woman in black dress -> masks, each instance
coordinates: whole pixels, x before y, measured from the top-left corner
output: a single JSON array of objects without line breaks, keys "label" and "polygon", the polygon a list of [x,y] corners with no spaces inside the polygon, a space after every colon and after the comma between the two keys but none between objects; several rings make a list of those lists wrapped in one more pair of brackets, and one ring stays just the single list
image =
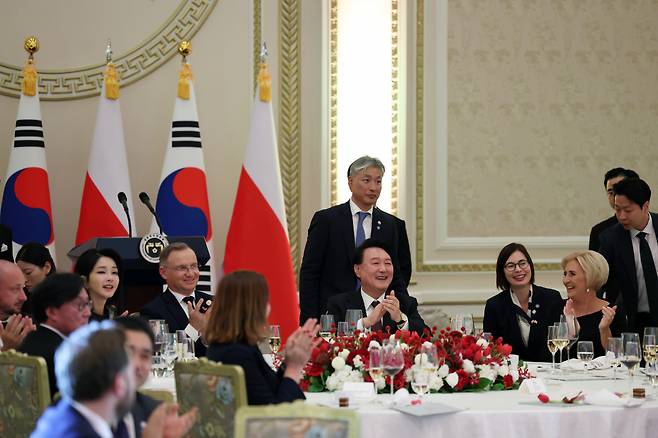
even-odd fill
[{"label": "woman in black dress", "polygon": [[[591,250],[574,252],[563,258],[561,264],[563,271],[563,283],[566,288],[568,298],[565,303],[564,314],[567,318],[567,322],[572,325],[569,319],[575,317],[579,328],[578,341],[593,341],[595,357],[605,355],[608,339],[615,335],[619,335],[624,324],[621,314],[616,312],[617,305],[610,307],[608,302],[597,297],[597,292],[607,280],[609,270],[607,262],[603,256]],[[570,351],[570,357],[576,357],[577,348],[575,344]]]},{"label": "woman in black dress", "polygon": [[[76,262],[74,271],[78,274],[82,276],[85,282],[85,287],[93,304],[90,321],[101,321],[107,319],[112,319],[118,315],[115,296],[121,282],[122,260],[120,256],[115,250],[107,249],[90,249],[81,254]],[[128,312],[124,312],[121,316],[126,316]]]},{"label": "woman in black dress", "polygon": [[522,360],[547,362],[552,360],[547,345],[547,327],[559,320],[562,309],[562,299],[558,291],[534,284],[535,275],[533,262],[526,248],[520,243],[510,243],[501,250],[497,260],[496,273],[496,286],[502,291],[488,300],[485,306],[483,326],[485,332],[490,332],[494,338],[502,337],[504,342],[512,346],[512,353],[519,355]]}]

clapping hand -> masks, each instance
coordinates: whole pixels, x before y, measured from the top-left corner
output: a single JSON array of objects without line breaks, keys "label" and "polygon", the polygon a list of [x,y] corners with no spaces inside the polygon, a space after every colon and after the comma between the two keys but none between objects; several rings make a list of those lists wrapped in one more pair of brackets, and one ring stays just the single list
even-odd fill
[{"label": "clapping hand", "polygon": [[616,305],[612,307],[604,306],[602,309],[603,316],[599,324],[599,329],[604,329],[609,328],[613,321],[617,310],[617,306]]},{"label": "clapping hand", "polygon": [[394,322],[399,322],[402,318],[400,308],[400,304],[399,300],[395,297],[395,293],[393,290],[384,298],[383,303],[384,308],[390,315]]},{"label": "clapping hand", "polygon": [[316,336],[320,328],[315,318],[309,318],[302,327],[297,328],[287,339],[285,347],[285,356],[286,370],[284,375],[298,382],[301,376],[301,372],[308,361],[313,350],[323,339]]},{"label": "clapping hand", "polygon": [[153,412],[149,418],[142,432],[142,437],[147,438],[180,438],[186,435],[194,424],[197,416],[197,407],[191,409],[186,413],[182,415],[178,416],[178,405],[169,403],[161,403]]},{"label": "clapping hand", "polygon": [[6,328],[0,322],[0,339],[2,339],[2,350],[17,349],[28,334],[36,329],[30,317],[18,314],[12,315],[8,318]]},{"label": "clapping hand", "polygon": [[[206,326],[207,316],[210,314],[204,308],[204,299],[199,299],[194,306],[189,302],[187,302],[189,324],[193,327],[199,332],[204,332]],[[208,307],[212,305],[212,301],[208,300],[207,305]]]},{"label": "clapping hand", "polygon": [[369,328],[381,320],[386,310],[384,302],[380,302],[373,310],[369,315],[362,319],[362,324],[364,328]]}]

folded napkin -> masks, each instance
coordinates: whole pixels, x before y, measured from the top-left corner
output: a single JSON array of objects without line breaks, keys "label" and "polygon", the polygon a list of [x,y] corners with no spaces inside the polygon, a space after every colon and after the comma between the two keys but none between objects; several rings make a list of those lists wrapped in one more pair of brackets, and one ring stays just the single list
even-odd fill
[{"label": "folded napkin", "polygon": [[605,356],[600,356],[586,363],[578,359],[572,359],[565,361],[560,364],[560,369],[568,371],[577,371],[594,370],[609,369],[611,366]]},{"label": "folded napkin", "polygon": [[633,407],[641,405],[645,401],[641,399],[629,398],[625,397],[623,398],[612,392],[607,389],[601,389],[590,394],[586,394],[585,399],[585,403],[592,405],[616,407]]}]

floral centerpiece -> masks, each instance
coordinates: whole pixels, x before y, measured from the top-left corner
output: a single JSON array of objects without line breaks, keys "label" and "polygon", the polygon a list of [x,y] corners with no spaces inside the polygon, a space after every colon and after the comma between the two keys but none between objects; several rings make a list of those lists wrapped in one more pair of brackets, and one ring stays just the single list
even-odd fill
[{"label": "floral centerpiece", "polygon": [[[429,388],[431,392],[481,391],[515,389],[528,374],[524,367],[512,367],[510,362],[511,346],[503,343],[502,338],[490,341],[482,337],[467,335],[460,331],[453,331],[448,328],[438,332],[436,328],[419,336],[416,332],[400,331],[390,335],[381,331],[369,333],[362,333],[357,330],[353,336],[337,337],[330,342],[323,340],[313,351],[309,362],[304,370],[304,375],[300,385],[304,391],[311,392],[334,391],[342,389],[344,382],[373,382],[368,372],[369,360],[369,348],[381,346],[384,340],[391,342],[398,342],[403,352],[404,364],[402,371],[395,375],[393,383],[395,390],[410,387],[414,368],[419,366],[421,346],[426,342],[436,345],[440,366],[430,379]],[[381,391],[390,386],[390,376],[376,380],[377,389]]]}]

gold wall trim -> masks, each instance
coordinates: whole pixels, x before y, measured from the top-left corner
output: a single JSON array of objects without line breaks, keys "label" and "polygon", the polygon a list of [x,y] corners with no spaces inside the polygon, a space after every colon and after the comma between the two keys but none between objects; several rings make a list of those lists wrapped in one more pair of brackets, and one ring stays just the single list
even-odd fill
[{"label": "gold wall trim", "polygon": [[336,205],[337,201],[337,57],[338,7],[338,0],[331,0],[330,11],[330,185],[331,189],[330,198],[331,206]]},{"label": "gold wall trim", "polygon": [[280,52],[279,60],[280,84],[279,127],[279,153],[289,238],[293,263],[297,267],[299,266],[300,252],[300,237],[301,159],[301,13],[301,0],[279,0],[279,35]]},{"label": "gold wall trim", "polygon": [[391,214],[398,215],[398,150],[399,128],[399,115],[398,111],[399,105],[399,49],[398,45],[399,39],[399,9],[398,0],[391,0],[391,71],[392,97],[391,120],[392,125],[391,150]]},{"label": "gold wall trim", "polygon": [[261,0],[252,0],[253,10],[252,23],[253,27],[253,89],[255,94],[257,86],[257,78],[259,70],[260,58],[260,54],[262,42],[262,5]]},{"label": "gold wall trim", "polygon": [[[162,26],[136,47],[115,57],[113,61],[120,75],[122,86],[126,86],[143,78],[156,70],[177,53],[177,46],[181,40],[190,39],[196,34],[220,0],[183,0]],[[39,75],[38,79],[40,100],[68,100],[85,98],[98,95],[102,87],[102,75],[105,68],[105,61],[94,65],[54,70],[38,70]],[[0,94],[12,97],[19,97],[21,91],[22,67],[0,62]]]}]

